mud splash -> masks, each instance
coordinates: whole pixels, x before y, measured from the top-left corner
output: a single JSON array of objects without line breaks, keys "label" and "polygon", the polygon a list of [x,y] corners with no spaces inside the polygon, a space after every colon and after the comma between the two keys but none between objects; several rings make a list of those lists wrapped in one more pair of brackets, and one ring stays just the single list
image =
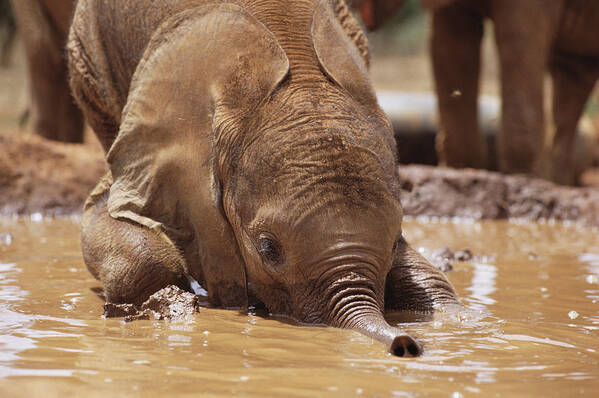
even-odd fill
[{"label": "mud splash", "polygon": [[593,395],[599,388],[599,243],[596,232],[576,227],[494,222],[468,223],[405,223],[406,238],[426,256],[445,246],[454,251],[468,247],[476,258],[455,262],[449,276],[470,311],[459,314],[436,314],[431,320],[419,314],[392,314],[389,318],[422,342],[426,353],[420,358],[403,360],[385,353],[380,344],[358,333],[328,328],[294,326],[251,314],[202,308],[200,313],[180,321],[142,320],[127,323],[118,318],[102,318],[104,300],[95,292],[98,284],[85,269],[80,254],[77,222],[66,220],[46,221],[35,216],[33,220],[0,220],[0,234],[9,238],[0,239],[0,397],[143,396],[195,395],[226,396],[237,394],[252,396],[488,396],[497,394],[550,396]]}]

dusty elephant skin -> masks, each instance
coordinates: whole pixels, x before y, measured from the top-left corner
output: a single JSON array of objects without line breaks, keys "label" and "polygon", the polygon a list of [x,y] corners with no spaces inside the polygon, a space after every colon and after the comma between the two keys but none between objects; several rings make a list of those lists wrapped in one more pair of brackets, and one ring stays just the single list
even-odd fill
[{"label": "dusty elephant skin", "polygon": [[368,77],[363,34],[342,1],[197,1],[97,1],[78,3],[68,45],[72,91],[106,150],[110,172],[102,179],[86,203],[82,223],[82,248],[88,270],[103,283],[108,301],[138,304],[160,288],[172,284],[189,289],[187,278],[194,278],[207,290],[212,304],[233,309],[260,302],[272,313],[288,315],[304,323],[324,324],[357,330],[386,343],[395,356],[419,356],[423,350],[417,341],[384,321],[383,310],[415,309],[427,311],[457,302],[453,288],[442,273],[409,247],[402,237],[395,142],[390,124],[378,106]]},{"label": "dusty elephant skin", "polygon": [[[498,146],[500,171],[512,173],[519,172],[537,174],[562,184],[574,184],[574,147],[576,126],[599,74],[599,2],[592,0],[424,0],[423,4],[431,9],[432,21],[431,53],[440,113],[441,132],[437,142],[440,157],[446,166],[484,168],[487,160],[484,140],[479,131],[477,119],[477,104],[480,49],[484,17],[493,20],[501,70],[502,114]],[[546,71],[550,72],[553,83],[553,139],[551,143],[548,165],[544,165],[541,154],[545,138],[544,116],[543,112],[544,78]]]},{"label": "dusty elephant skin", "polygon": [[64,48],[66,44],[70,22],[76,2],[72,0],[10,0],[17,26],[19,35],[24,46],[27,63],[30,100],[28,111],[29,118],[34,132],[49,139],[66,142],[83,142],[84,124],[83,116],[76,105],[69,88],[67,68]]}]

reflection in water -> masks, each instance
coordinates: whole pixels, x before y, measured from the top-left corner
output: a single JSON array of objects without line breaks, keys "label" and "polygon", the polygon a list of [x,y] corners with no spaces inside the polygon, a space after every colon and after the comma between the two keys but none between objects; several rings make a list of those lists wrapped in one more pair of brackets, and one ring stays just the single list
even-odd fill
[{"label": "reflection in water", "polygon": [[[587,283],[587,287],[584,291],[588,300],[594,305],[599,306],[599,253],[584,253],[579,256],[579,260],[585,264],[588,274],[585,278],[585,282]],[[595,333],[599,333],[599,309],[587,315],[587,316],[593,326],[585,326],[584,328],[590,332]]]},{"label": "reflection in water", "polygon": [[14,312],[10,308],[12,303],[22,300],[28,293],[16,286],[16,274],[20,271],[14,262],[9,264],[0,264],[0,366],[0,377],[5,377],[12,374],[12,363],[19,358],[17,354],[21,351],[35,347],[34,340],[28,338],[18,337],[10,334],[15,330],[28,324],[31,321],[26,317]]},{"label": "reflection in water", "polygon": [[472,293],[468,301],[470,307],[474,309],[481,310],[485,309],[489,305],[495,304],[496,301],[489,296],[496,291],[495,283],[495,279],[497,276],[497,267],[490,264],[473,263],[473,273],[471,286],[466,289]]},{"label": "reflection in water", "polygon": [[[32,328],[37,320],[49,320],[61,322],[65,322],[65,320],[43,315],[32,316],[20,313],[13,310],[14,303],[24,300],[29,293],[19,288],[16,277],[21,271],[14,262],[9,264],[0,264],[0,378],[11,376],[69,376],[73,375],[73,370],[53,369],[26,369],[14,367],[14,363],[20,359],[19,353],[36,348],[36,342],[40,339],[55,337],[78,337],[76,335],[46,330],[37,330]],[[70,324],[82,324],[78,320],[66,320]]]},{"label": "reflection in water", "polygon": [[583,253],[578,257],[579,261],[585,263],[587,269],[589,273],[585,279],[589,284],[594,284],[599,285],[599,254],[587,253]]},{"label": "reflection in water", "polygon": [[558,341],[547,338],[536,338],[532,336],[516,334],[503,334],[502,337],[510,341],[517,341],[532,342],[538,344],[545,344],[569,348],[576,348],[574,345],[563,342]]},{"label": "reflection in water", "polygon": [[[126,324],[118,319],[101,319],[102,302],[92,290],[99,285],[84,268],[78,242],[78,225],[68,221],[29,220],[0,220],[0,234],[11,234],[11,245],[2,245],[0,271],[0,396],[112,396],[116,390],[123,395],[163,396],[207,393],[211,396],[417,396],[561,395],[586,394],[599,389],[599,355],[597,351],[599,286],[593,277],[599,275],[599,242],[590,232],[572,227],[505,223],[407,223],[403,226],[409,241],[428,252],[446,246],[454,250],[470,248],[474,254],[496,260],[456,264],[449,276],[468,310],[425,314],[403,313],[389,314],[388,319],[419,339],[425,347],[425,356],[404,361],[388,354],[380,344],[360,334],[336,329],[290,325],[275,319],[231,311],[204,309],[189,322],[139,321]],[[574,311],[580,315],[572,319],[568,314]]]},{"label": "reflection in water", "polygon": [[28,293],[15,285],[17,273],[21,272],[16,263],[12,263],[4,264],[0,263],[0,305],[4,305],[4,303],[15,301],[21,301]]}]

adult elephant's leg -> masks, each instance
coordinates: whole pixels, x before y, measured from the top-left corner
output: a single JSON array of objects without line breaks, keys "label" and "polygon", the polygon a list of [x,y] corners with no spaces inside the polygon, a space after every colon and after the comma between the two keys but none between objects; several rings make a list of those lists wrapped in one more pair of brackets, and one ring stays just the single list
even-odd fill
[{"label": "adult elephant's leg", "polygon": [[559,18],[559,2],[549,2],[542,0],[505,0],[492,2],[491,14],[494,22],[496,40],[500,58],[502,108],[501,129],[498,139],[498,163],[501,171],[511,173],[530,173],[540,175],[544,174],[542,168],[540,157],[544,143],[544,132],[543,91],[544,79],[549,53]]},{"label": "adult elephant's leg", "polygon": [[437,139],[437,150],[441,164],[453,167],[469,167],[482,168],[486,167],[487,149],[483,138],[480,134],[477,117],[477,105],[481,39],[483,34],[482,15],[478,12],[459,3],[437,9],[432,12],[432,33],[430,45],[440,116],[440,129]]},{"label": "adult elephant's leg", "polygon": [[111,182],[109,173],[97,186],[86,204],[82,221],[82,233],[81,242],[85,264],[94,277],[102,282],[107,302],[140,304],[152,294],[162,288],[172,284],[187,288],[188,284],[184,276],[184,259],[175,246],[151,230],[129,221],[112,218],[107,212],[106,203]]},{"label": "adult elephant's leg", "polygon": [[599,66],[597,59],[557,53],[552,56],[550,68],[553,81],[553,115],[555,127],[555,132],[551,148],[551,177],[553,181],[562,184],[575,184],[574,148],[577,125],[583,111],[584,106],[599,76]]},{"label": "adult elephant's leg", "polygon": [[385,309],[390,310],[420,310],[427,311],[449,305],[459,304],[455,291],[445,275],[431,264],[409,245],[403,238],[398,245],[391,270],[387,276],[385,295]]},{"label": "adult elephant's leg", "polygon": [[83,142],[83,135],[84,121],[81,111],[77,108],[70,92],[64,47],[66,43],[66,31],[57,27],[57,21],[52,20],[49,13],[39,1],[31,0],[16,0],[11,2],[19,31],[24,44],[27,61],[30,97],[30,106],[29,113],[34,131],[38,134],[47,138],[67,142]]}]

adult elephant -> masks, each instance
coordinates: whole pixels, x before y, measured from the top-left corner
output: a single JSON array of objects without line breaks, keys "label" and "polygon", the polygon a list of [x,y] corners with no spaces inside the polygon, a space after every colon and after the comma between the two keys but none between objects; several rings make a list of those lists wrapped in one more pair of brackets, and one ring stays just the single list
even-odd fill
[{"label": "adult elephant", "polygon": [[[432,33],[430,46],[440,114],[440,133],[436,144],[442,163],[454,167],[485,167],[487,162],[485,142],[479,131],[477,111],[481,38],[483,34],[483,20],[489,17],[493,22],[500,62],[502,107],[501,130],[498,139],[498,158],[500,171],[512,173],[520,172],[546,176],[559,183],[574,184],[574,143],[576,127],[586,102],[599,75],[599,1],[589,0],[421,0],[432,14]],[[553,132],[548,171],[540,158],[545,139],[544,111],[544,79],[547,69],[551,74],[553,85]]]},{"label": "adult elephant", "polygon": [[65,52],[65,47],[72,14],[74,10],[74,0],[10,0],[19,33],[24,45],[27,62],[29,91],[30,95],[28,113],[34,132],[46,138],[67,142],[82,142],[84,123],[83,117],[71,94],[68,82],[68,73]]},{"label": "adult elephant", "polygon": [[377,29],[385,23],[389,18],[393,16],[396,10],[402,5],[405,0],[350,0],[351,6],[353,8],[359,12],[361,18],[365,25],[369,30],[373,30]]},{"label": "adult elephant", "polygon": [[72,88],[81,107],[106,150],[110,173],[99,183],[86,204],[82,224],[82,249],[88,270],[103,283],[108,301],[138,303],[171,282],[189,288],[188,280],[201,282],[214,306],[243,307],[250,303],[263,303],[271,313],[290,316],[302,322],[355,329],[386,343],[396,356],[417,356],[422,349],[415,340],[385,322],[384,310],[429,310],[458,301],[446,277],[409,246],[402,235],[396,148],[391,127],[378,104],[367,73],[363,34],[342,0],[185,0],[146,1],[88,0],[77,5],[68,45]]}]

